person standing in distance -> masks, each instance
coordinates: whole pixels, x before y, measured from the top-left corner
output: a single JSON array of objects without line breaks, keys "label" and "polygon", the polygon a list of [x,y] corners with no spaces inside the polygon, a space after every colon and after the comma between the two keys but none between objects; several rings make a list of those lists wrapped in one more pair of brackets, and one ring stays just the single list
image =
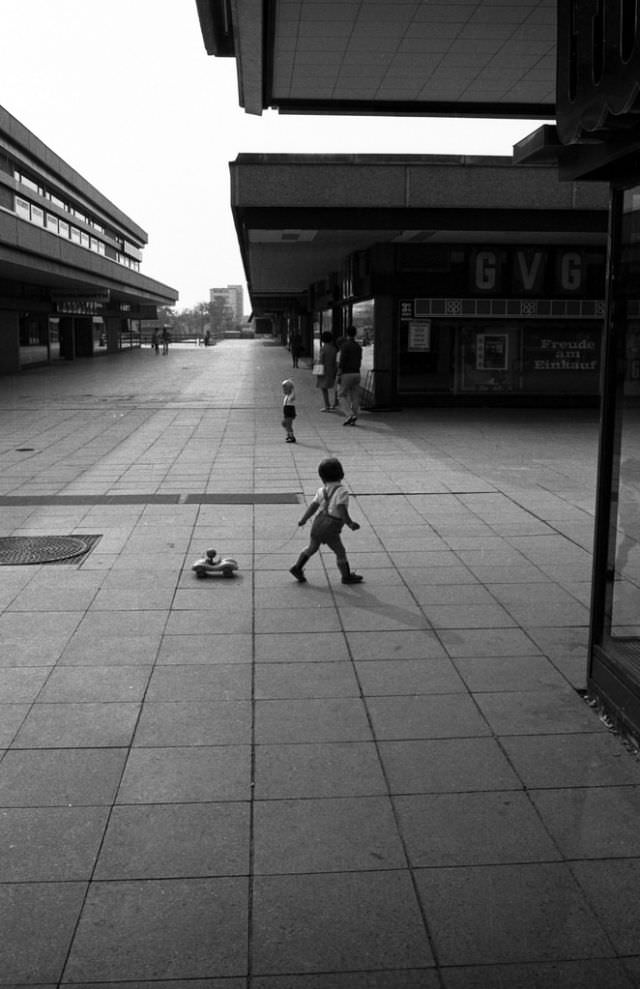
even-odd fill
[{"label": "person standing in distance", "polygon": [[340,385],[340,396],[348,407],[343,425],[355,425],[358,417],[360,406],[360,385],[361,377],[360,373],[362,358],[362,348],[356,341],[356,328],[351,324],[346,331],[346,341],[342,344],[338,357],[338,365]]},{"label": "person standing in distance", "polygon": [[290,379],[285,379],[282,383],[282,410],[283,414],[282,425],[286,432],[286,442],[295,444],[296,440],[293,430],[293,421],[296,417],[295,396],[295,389],[294,382]]},{"label": "person standing in distance", "polygon": [[[326,331],[321,334],[321,345],[318,358],[318,362],[324,366],[324,374],[316,378],[316,385],[321,391],[324,401],[324,405],[321,411],[328,412],[337,407],[337,387],[336,383],[337,367],[337,350],[333,342],[333,338],[330,332]],[[332,407],[329,393],[330,389],[334,389],[334,403]]]}]

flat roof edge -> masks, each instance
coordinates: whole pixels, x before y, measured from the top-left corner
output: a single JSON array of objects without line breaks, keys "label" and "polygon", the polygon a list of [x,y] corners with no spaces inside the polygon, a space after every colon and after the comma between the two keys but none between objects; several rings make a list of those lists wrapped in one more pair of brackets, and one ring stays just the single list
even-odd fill
[{"label": "flat roof edge", "polygon": [[43,170],[51,172],[53,179],[57,174],[61,182],[66,183],[82,197],[99,209],[132,235],[132,239],[138,239],[143,245],[148,243],[148,233],[102,193],[7,110],[0,105],[0,141],[4,135],[10,152],[13,143],[16,152],[24,156],[26,163],[32,160],[34,171]]}]

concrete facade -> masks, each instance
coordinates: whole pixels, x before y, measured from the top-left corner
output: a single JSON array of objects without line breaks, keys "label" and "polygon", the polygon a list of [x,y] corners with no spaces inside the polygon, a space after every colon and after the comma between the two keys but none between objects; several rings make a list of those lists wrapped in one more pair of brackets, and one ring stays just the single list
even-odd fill
[{"label": "concrete facade", "polygon": [[[129,346],[138,338],[142,319],[155,318],[157,305],[173,305],[179,294],[173,289],[140,273],[143,248],[147,241],[146,232],[0,106],[0,325],[3,329],[0,344],[0,373],[12,373],[22,366],[63,358],[68,359]],[[117,323],[118,333],[114,337],[113,328]]]}]

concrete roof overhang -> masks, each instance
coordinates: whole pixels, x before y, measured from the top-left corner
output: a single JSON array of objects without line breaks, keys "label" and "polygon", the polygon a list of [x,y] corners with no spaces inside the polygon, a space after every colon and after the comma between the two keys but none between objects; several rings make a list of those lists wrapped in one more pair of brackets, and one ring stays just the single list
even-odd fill
[{"label": "concrete roof overhang", "polygon": [[255,115],[270,107],[284,113],[322,113],[465,116],[552,119],[555,115],[556,56],[556,0],[324,0],[196,0],[203,40],[208,54],[236,58],[240,105]]},{"label": "concrete roof overhang", "polygon": [[425,243],[480,243],[605,245],[607,228],[608,190],[605,184],[559,182],[557,168],[538,165],[513,166],[512,158],[441,156],[360,155],[326,156],[241,154],[231,165],[231,202],[251,300],[256,314],[304,305],[310,284],[326,279],[350,254],[380,244]]}]

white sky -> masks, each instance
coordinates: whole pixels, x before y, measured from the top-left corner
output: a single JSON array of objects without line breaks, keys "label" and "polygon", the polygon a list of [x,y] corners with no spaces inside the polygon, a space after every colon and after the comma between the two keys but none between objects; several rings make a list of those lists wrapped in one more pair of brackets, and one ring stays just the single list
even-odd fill
[{"label": "white sky", "polygon": [[228,163],[242,152],[305,153],[511,154],[512,146],[541,122],[422,118],[287,116],[268,111],[260,117],[247,114],[239,107],[235,60],[209,57],[204,48],[194,0],[0,0],[0,104],[144,229],[150,239],[143,258],[142,272],[179,290],[178,309],[209,299],[209,287],[245,282],[230,206]]}]

